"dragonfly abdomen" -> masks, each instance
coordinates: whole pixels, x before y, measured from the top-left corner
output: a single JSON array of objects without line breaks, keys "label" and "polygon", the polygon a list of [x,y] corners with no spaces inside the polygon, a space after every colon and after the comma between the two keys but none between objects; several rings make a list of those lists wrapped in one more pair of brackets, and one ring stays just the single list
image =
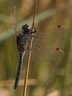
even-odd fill
[{"label": "dragonfly abdomen", "polygon": [[21,54],[19,59],[19,63],[17,72],[16,77],[14,88],[15,90],[17,88],[19,79],[20,77],[21,70],[22,68],[23,58],[23,54]]}]

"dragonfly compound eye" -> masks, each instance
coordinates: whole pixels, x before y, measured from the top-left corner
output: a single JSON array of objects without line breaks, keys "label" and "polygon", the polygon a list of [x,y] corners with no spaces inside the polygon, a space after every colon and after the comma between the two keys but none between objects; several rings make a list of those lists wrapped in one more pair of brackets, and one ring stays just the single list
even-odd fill
[{"label": "dragonfly compound eye", "polygon": [[27,24],[26,24],[22,26],[22,29],[24,33],[29,33],[31,29],[31,26]]}]

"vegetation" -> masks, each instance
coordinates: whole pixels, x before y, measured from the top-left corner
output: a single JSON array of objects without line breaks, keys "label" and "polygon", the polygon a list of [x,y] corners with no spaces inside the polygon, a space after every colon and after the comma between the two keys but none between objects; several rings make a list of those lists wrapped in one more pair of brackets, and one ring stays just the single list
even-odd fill
[{"label": "vegetation", "polygon": [[[72,1],[70,0],[38,0],[38,3],[36,11],[35,25],[38,32],[36,33],[40,35],[40,37],[39,38],[35,38],[33,41],[33,45],[31,59],[29,75],[29,78],[27,92],[27,96],[49,96],[53,91],[57,91],[58,93],[58,95],[57,96],[61,95],[62,96],[72,96],[72,69],[71,71],[72,65],[72,20],[72,10],[71,5],[72,7]],[[6,96],[13,96],[13,95],[17,96],[21,96],[23,93],[24,79],[25,77],[26,67],[28,59],[28,51],[24,58],[23,66],[21,74],[21,79],[19,83],[19,87],[18,87],[15,92],[13,89],[14,83],[13,79],[14,80],[16,75],[18,64],[18,60],[19,58],[16,46],[14,28],[15,22],[14,9],[14,5],[16,6],[17,10],[17,32],[21,32],[21,26],[26,23],[32,25],[32,21],[34,4],[34,0],[0,0],[0,92]]]}]

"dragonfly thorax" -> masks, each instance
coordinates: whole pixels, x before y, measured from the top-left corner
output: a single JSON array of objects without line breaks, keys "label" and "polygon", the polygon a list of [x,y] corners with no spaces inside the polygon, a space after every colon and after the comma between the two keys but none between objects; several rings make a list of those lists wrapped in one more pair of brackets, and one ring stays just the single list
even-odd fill
[{"label": "dragonfly thorax", "polygon": [[23,33],[26,34],[30,34],[31,32],[31,26],[27,24],[26,24],[22,26]]}]

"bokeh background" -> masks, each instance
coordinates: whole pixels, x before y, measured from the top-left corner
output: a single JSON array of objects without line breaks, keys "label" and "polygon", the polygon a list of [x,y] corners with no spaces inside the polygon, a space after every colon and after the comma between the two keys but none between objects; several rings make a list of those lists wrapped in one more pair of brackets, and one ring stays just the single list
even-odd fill
[{"label": "bokeh background", "polygon": [[[27,96],[72,96],[72,0],[38,0],[38,2],[36,12],[35,25],[37,30],[37,34],[41,35],[40,36],[39,38],[34,38],[32,51],[30,67],[28,85],[27,92]],[[16,46],[15,38],[15,34],[14,29],[16,18],[17,20],[17,32],[21,32],[21,26],[26,23],[31,25],[32,23],[33,12],[34,4],[34,0],[0,0],[0,96],[23,96],[23,90],[24,82],[26,67],[28,60],[28,51],[24,58],[23,66],[21,74],[21,78],[19,84],[19,86],[15,91],[13,90],[15,77],[16,75],[18,64],[18,60],[19,58]],[[15,19],[14,12],[14,6],[16,6],[17,10],[16,9],[17,16]]]}]

